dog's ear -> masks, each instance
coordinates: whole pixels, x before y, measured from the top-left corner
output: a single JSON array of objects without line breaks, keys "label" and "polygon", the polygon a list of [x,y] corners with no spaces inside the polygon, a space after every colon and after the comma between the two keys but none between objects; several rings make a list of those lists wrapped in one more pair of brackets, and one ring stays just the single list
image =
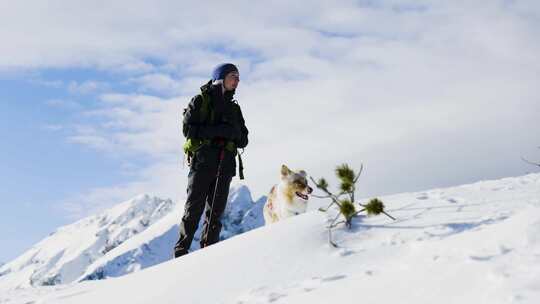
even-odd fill
[{"label": "dog's ear", "polygon": [[291,172],[291,171],[286,165],[282,165],[281,169],[281,173],[282,177],[288,176]]},{"label": "dog's ear", "polygon": [[305,178],[306,176],[307,178],[307,174],[306,171],[302,170],[301,169],[298,173]]}]

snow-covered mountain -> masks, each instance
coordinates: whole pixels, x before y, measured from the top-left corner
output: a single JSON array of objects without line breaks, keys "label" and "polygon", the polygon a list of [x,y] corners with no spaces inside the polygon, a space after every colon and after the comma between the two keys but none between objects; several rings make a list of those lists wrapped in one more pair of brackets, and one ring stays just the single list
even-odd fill
[{"label": "snow-covered mountain", "polygon": [[[73,224],[58,229],[15,260],[0,267],[0,290],[38,286],[65,284],[75,282],[121,276],[172,259],[172,249],[178,237],[178,225],[182,214],[183,203],[175,204],[171,201],[145,195],[140,195],[101,213],[81,220]],[[224,227],[222,235],[224,239],[260,226],[264,223],[262,217],[258,217],[254,211],[262,208],[262,201],[254,203],[246,186],[231,188],[227,207],[223,219]],[[200,228],[191,249],[198,249]]]},{"label": "snow-covered mountain", "polygon": [[540,173],[491,181],[484,181],[462,186],[379,197],[387,205],[387,211],[398,220],[393,221],[384,216],[356,218],[351,229],[339,227],[333,231],[334,241],[340,246],[336,249],[328,244],[326,225],[335,215],[335,209],[328,213],[313,211],[274,224],[250,231],[185,256],[114,279],[89,281],[53,286],[44,286],[0,292],[0,303],[85,304],[118,302],[135,304],[152,303],[299,303],[516,303],[540,303]]}]

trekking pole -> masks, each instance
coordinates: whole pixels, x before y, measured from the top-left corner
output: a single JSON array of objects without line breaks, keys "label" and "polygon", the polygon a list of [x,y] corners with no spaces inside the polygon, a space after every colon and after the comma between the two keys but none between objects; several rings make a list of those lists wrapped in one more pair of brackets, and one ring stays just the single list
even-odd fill
[{"label": "trekking pole", "polygon": [[218,187],[219,179],[221,175],[221,172],[222,162],[224,158],[225,151],[225,147],[222,147],[221,152],[220,150],[218,165],[216,176],[216,180],[212,199],[210,211],[210,216],[207,224],[206,231],[204,238],[205,242],[203,247],[209,246],[208,245],[208,241],[207,239],[209,231],[211,226],[211,222],[213,213],[213,207]]}]

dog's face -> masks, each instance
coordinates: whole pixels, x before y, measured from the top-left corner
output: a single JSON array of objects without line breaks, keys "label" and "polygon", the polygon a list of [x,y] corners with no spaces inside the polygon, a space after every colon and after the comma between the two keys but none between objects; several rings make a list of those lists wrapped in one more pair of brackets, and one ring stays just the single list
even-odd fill
[{"label": "dog's face", "polygon": [[295,196],[300,199],[306,201],[310,198],[308,195],[312,193],[313,190],[308,184],[306,171],[302,170],[298,172],[294,172],[284,165],[282,165],[281,172],[281,180],[287,187],[289,195],[292,200]]}]

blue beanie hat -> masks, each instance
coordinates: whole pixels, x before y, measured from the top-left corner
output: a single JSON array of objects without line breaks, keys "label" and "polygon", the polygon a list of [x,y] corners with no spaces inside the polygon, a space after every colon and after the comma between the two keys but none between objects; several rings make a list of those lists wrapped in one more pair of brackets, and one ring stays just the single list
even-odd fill
[{"label": "blue beanie hat", "polygon": [[221,80],[224,79],[227,74],[231,72],[238,72],[238,71],[237,67],[233,64],[229,63],[223,63],[214,68],[213,72],[212,73],[212,79],[213,81],[217,80]]}]

